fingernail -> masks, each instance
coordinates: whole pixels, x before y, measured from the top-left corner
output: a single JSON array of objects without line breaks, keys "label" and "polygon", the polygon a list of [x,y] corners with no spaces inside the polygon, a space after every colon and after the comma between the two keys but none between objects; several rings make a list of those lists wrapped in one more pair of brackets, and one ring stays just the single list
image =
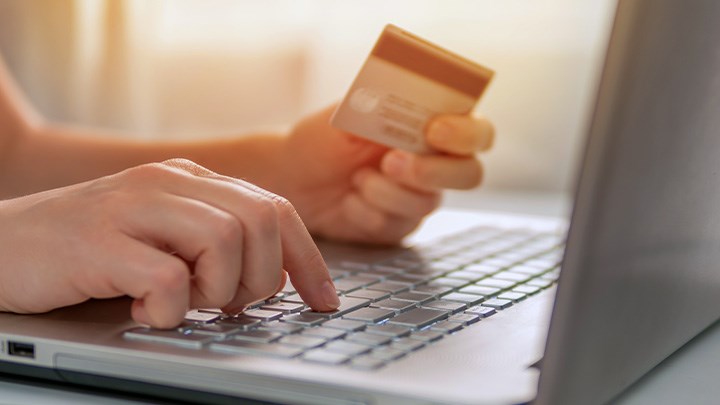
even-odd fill
[{"label": "fingernail", "polygon": [[340,305],[340,301],[336,291],[335,287],[332,282],[328,280],[323,284],[322,288],[322,292],[324,300],[327,306],[334,309],[338,308]]},{"label": "fingernail", "polygon": [[409,163],[409,158],[408,154],[402,151],[397,150],[391,152],[386,156],[385,161],[385,170],[393,174],[402,174],[406,169]]},{"label": "fingernail", "polygon": [[441,145],[445,143],[448,138],[453,135],[453,127],[447,123],[440,121],[438,121],[430,125],[428,136],[429,141],[433,144],[437,144]]}]

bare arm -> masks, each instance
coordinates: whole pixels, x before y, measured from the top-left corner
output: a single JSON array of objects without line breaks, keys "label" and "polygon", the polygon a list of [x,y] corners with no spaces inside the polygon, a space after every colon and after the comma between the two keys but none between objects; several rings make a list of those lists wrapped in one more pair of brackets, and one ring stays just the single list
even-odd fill
[{"label": "bare arm", "polygon": [[103,130],[84,129],[46,122],[34,111],[12,79],[7,69],[0,58],[0,200],[64,186],[115,173],[127,168],[150,162],[156,162],[177,157],[187,158],[219,172],[246,179],[263,187],[274,189],[269,170],[275,163],[278,147],[282,140],[282,136],[271,134],[262,134],[233,139],[189,142],[153,142],[124,139],[114,136],[99,136]]}]

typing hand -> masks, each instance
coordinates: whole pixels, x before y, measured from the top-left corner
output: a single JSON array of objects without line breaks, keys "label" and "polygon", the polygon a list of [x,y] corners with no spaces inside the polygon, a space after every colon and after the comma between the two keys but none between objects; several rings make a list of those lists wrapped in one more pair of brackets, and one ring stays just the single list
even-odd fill
[{"label": "typing hand", "polygon": [[301,121],[292,131],[286,143],[278,175],[282,185],[276,191],[290,199],[313,234],[334,239],[358,242],[394,244],[418,226],[425,216],[439,206],[442,189],[470,189],[480,184],[482,177],[482,167],[475,154],[490,149],[495,134],[492,125],[485,119],[458,115],[438,116],[427,126],[426,141],[441,153],[433,155],[418,155],[399,150],[392,150],[330,127],[329,120],[335,107],[330,107]]},{"label": "typing hand", "polygon": [[38,313],[82,302],[90,298],[107,298],[128,295],[133,298],[132,316],[138,322],[161,328],[172,327],[180,323],[189,308],[222,307],[228,311],[239,311],[247,304],[270,296],[282,289],[288,274],[303,299],[317,311],[333,310],[339,303],[325,264],[305,227],[291,205],[284,199],[248,183],[219,175],[186,160],[172,160],[163,163],[138,166],[115,175],[0,203],[0,310],[22,313]]}]

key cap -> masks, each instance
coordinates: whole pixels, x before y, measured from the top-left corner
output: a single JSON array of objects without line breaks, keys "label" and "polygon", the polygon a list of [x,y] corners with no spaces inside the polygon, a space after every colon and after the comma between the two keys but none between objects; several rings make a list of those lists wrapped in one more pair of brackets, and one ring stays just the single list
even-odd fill
[{"label": "key cap", "polygon": [[369,305],[371,301],[366,299],[349,297],[347,296],[339,296],[340,304],[337,310],[328,312],[320,312],[308,311],[307,314],[310,314],[324,317],[329,319],[338,318],[346,314],[355,310]]},{"label": "key cap", "polygon": [[353,271],[362,271],[369,270],[372,266],[368,263],[353,261],[342,261],[339,266],[339,268],[343,269],[347,269]]},{"label": "key cap", "polygon": [[418,275],[408,274],[402,274],[389,277],[387,280],[389,282],[405,284],[411,287],[417,285],[424,283],[426,281],[424,277]]},{"label": "key cap", "polygon": [[349,355],[354,356],[369,352],[372,348],[372,347],[358,343],[349,342],[342,340],[336,340],[328,343],[324,348],[329,351],[341,353]]},{"label": "key cap", "polygon": [[504,292],[497,297],[500,299],[504,299],[517,302],[523,300],[527,298],[527,295],[523,293],[517,292]]},{"label": "key cap", "polygon": [[377,264],[372,266],[373,270],[379,272],[384,273],[389,275],[393,274],[397,274],[401,273],[405,271],[405,268],[403,267],[390,264]]},{"label": "key cap", "polygon": [[414,288],[411,292],[415,292],[432,294],[437,296],[446,294],[453,291],[453,287],[448,286],[436,285],[423,285]]},{"label": "key cap", "polygon": [[494,273],[500,270],[495,266],[491,266],[487,264],[478,263],[474,263],[464,267],[462,270],[464,271],[476,273],[480,275],[486,275]]},{"label": "key cap", "polygon": [[393,341],[389,347],[407,352],[411,352],[420,349],[426,345],[423,341],[413,339],[408,337]]},{"label": "key cap", "polygon": [[334,282],[336,290],[341,293],[345,293],[361,288],[378,281],[378,279],[373,277],[351,276],[344,278],[340,279]]},{"label": "key cap", "polygon": [[542,273],[544,271],[543,270],[536,268],[538,267],[529,266],[522,264],[518,264],[520,265],[515,265],[509,268],[508,270],[513,272],[516,273],[525,274],[529,276],[535,276]]},{"label": "key cap", "polygon": [[445,333],[451,333],[456,332],[463,329],[463,324],[461,323],[446,321],[441,321],[431,326],[431,330],[433,330]]},{"label": "key cap", "polygon": [[465,280],[468,282],[473,282],[480,279],[485,276],[474,272],[464,271],[460,271],[456,271],[446,274],[445,277],[449,278]]},{"label": "key cap", "polygon": [[392,337],[368,333],[369,332],[357,332],[347,336],[345,340],[351,342],[358,343],[370,346],[380,346],[388,343],[392,341]]},{"label": "key cap", "polygon": [[365,322],[342,319],[334,319],[324,323],[323,326],[324,327],[337,329],[345,331],[358,331],[362,330],[366,328]]},{"label": "key cap", "polygon": [[480,316],[476,314],[469,313],[465,312],[467,313],[453,315],[447,320],[451,322],[457,322],[466,325],[474,324],[480,320]]},{"label": "key cap", "polygon": [[221,324],[225,324],[245,330],[249,330],[254,327],[260,324],[261,322],[259,319],[251,318],[241,314],[236,316],[232,317],[223,318],[216,323]]},{"label": "key cap", "polygon": [[469,283],[469,281],[465,280],[450,278],[445,277],[441,277],[431,281],[426,285],[433,286],[445,286],[449,287],[458,288],[463,286]]},{"label": "key cap", "polygon": [[307,305],[300,296],[299,294],[295,294],[290,296],[286,296],[281,302],[294,303],[300,304]]},{"label": "key cap", "polygon": [[296,313],[298,314],[287,315],[281,318],[281,322],[285,322],[289,323],[302,325],[307,326],[316,326],[322,324],[326,319],[325,317],[314,314],[307,312]]},{"label": "key cap", "polygon": [[509,307],[512,306],[512,301],[494,298],[481,303],[483,304],[480,305],[497,309],[504,309]]},{"label": "key cap", "polygon": [[541,278],[537,278],[529,281],[524,284],[524,285],[535,286],[543,289],[546,288],[550,287],[553,283],[553,281],[549,280],[539,279]]},{"label": "key cap", "polygon": [[484,318],[488,317],[496,313],[497,312],[494,308],[490,307],[484,307],[480,305],[479,306],[475,306],[465,311],[465,313],[474,314]]},{"label": "key cap", "polygon": [[373,302],[388,298],[392,295],[388,292],[384,291],[371,290],[365,289],[359,289],[346,294],[349,297],[360,298],[367,299]]},{"label": "key cap", "polygon": [[533,295],[537,293],[541,290],[540,287],[525,285],[519,285],[521,286],[517,286],[511,291],[516,292],[523,293],[529,295]]},{"label": "key cap", "polygon": [[431,301],[436,295],[417,292],[402,292],[404,293],[397,294],[392,298],[396,300],[408,301],[418,303],[422,303]]},{"label": "key cap", "polygon": [[492,278],[486,278],[475,283],[475,285],[498,288],[501,289],[508,289],[518,283],[513,281],[507,280],[503,280]]},{"label": "key cap", "polygon": [[217,323],[213,324],[207,324],[199,325],[195,326],[191,329],[193,333],[211,336],[223,339],[233,334],[241,331],[242,329],[236,326],[230,324],[224,323]]},{"label": "key cap", "polygon": [[331,268],[327,270],[331,277],[331,279],[336,280],[350,275],[352,273],[346,270],[334,269]]},{"label": "key cap", "polygon": [[391,324],[406,326],[412,328],[420,329],[442,319],[447,318],[447,312],[433,309],[421,308],[416,308],[392,318],[388,322]]},{"label": "key cap", "polygon": [[416,331],[410,335],[410,339],[418,340],[426,343],[433,342],[439,340],[443,338],[444,334],[440,332],[428,329],[421,331]]},{"label": "key cap", "polygon": [[254,342],[259,343],[269,343],[277,340],[283,336],[281,333],[262,330],[251,330],[249,331],[242,331],[232,336],[233,339],[237,340],[241,340]]},{"label": "key cap", "polygon": [[371,323],[377,323],[393,316],[396,313],[392,310],[383,309],[377,308],[362,308],[344,316],[344,319],[356,320]]},{"label": "key cap", "polygon": [[482,296],[492,296],[497,294],[501,292],[500,288],[483,286],[473,285],[469,285],[458,290],[458,292],[466,294],[474,294]]},{"label": "key cap", "polygon": [[279,302],[267,305],[261,306],[261,309],[270,311],[281,312],[284,314],[288,314],[295,313],[302,311],[305,307],[303,304],[287,302]]},{"label": "key cap", "polygon": [[459,302],[440,300],[436,300],[422,305],[422,307],[445,311],[452,313],[452,314],[464,311],[467,307],[467,305],[463,303]]},{"label": "key cap", "polygon": [[412,308],[416,306],[415,302],[397,300],[393,299],[388,299],[380,301],[375,303],[371,304],[371,307],[379,308],[388,309],[398,312],[403,312]]},{"label": "key cap", "polygon": [[409,286],[406,284],[392,282],[386,281],[387,282],[382,282],[374,284],[368,287],[369,290],[374,290],[385,291],[394,294],[400,292],[409,290]]},{"label": "key cap", "polygon": [[369,355],[374,358],[378,358],[387,362],[395,360],[400,358],[406,355],[406,352],[401,350],[389,347],[381,347],[372,351]]},{"label": "key cap", "polygon": [[367,327],[366,332],[369,333],[382,335],[389,336],[395,338],[403,337],[410,335],[411,329],[403,326],[387,324],[383,324],[381,325],[371,325]]},{"label": "key cap", "polygon": [[297,333],[305,329],[300,325],[282,322],[278,321],[273,321],[273,322],[262,324],[257,329],[273,332],[281,333],[285,335]]},{"label": "key cap", "polygon": [[521,282],[526,281],[526,280],[532,276],[530,276],[526,274],[516,273],[514,273],[510,271],[503,271],[503,272],[493,275],[493,278],[504,280],[508,280],[517,282]]},{"label": "key cap", "polygon": [[306,352],[302,357],[304,360],[317,363],[329,364],[332,365],[337,365],[342,364],[347,362],[352,358],[349,355],[341,353],[334,352],[324,349],[317,349]]},{"label": "key cap", "polygon": [[279,339],[277,342],[286,345],[299,346],[308,349],[317,347],[326,343],[326,339],[320,337],[306,336],[296,334],[292,335],[287,335]]},{"label": "key cap", "polygon": [[238,340],[230,340],[228,341],[218,342],[210,345],[211,350],[237,354],[244,354],[283,358],[293,358],[303,353],[304,348],[295,346],[287,346],[279,344],[268,344]]},{"label": "key cap", "polygon": [[189,348],[200,349],[204,344],[213,340],[212,336],[197,334],[190,331],[182,332],[175,329],[169,330],[164,330],[139,327],[124,332],[123,337],[130,340],[136,340],[148,342],[167,344]]},{"label": "key cap", "polygon": [[216,313],[205,312],[197,310],[191,310],[186,313],[184,319],[189,322],[211,322],[216,320],[220,318],[220,315]]},{"label": "key cap", "polygon": [[455,301],[464,303],[468,306],[476,305],[484,301],[484,297],[479,295],[458,293],[451,293],[440,297],[444,300],[451,301]]},{"label": "key cap", "polygon": [[382,359],[376,358],[369,356],[358,357],[353,359],[350,364],[351,368],[361,370],[374,370],[382,367],[386,364]]},{"label": "key cap", "polygon": [[264,310],[262,309],[249,309],[251,310],[246,310],[242,313],[246,316],[259,319],[262,321],[271,321],[276,320],[281,318],[283,314],[282,312]]},{"label": "key cap", "polygon": [[327,327],[322,326],[320,327],[314,327],[306,329],[300,335],[307,336],[311,336],[324,338],[327,340],[333,340],[338,339],[344,337],[347,333],[346,331],[339,329],[335,329]]},{"label": "key cap", "polygon": [[263,303],[264,304],[273,304],[278,302],[282,300],[286,295],[285,293],[281,291],[270,297],[266,299]]}]

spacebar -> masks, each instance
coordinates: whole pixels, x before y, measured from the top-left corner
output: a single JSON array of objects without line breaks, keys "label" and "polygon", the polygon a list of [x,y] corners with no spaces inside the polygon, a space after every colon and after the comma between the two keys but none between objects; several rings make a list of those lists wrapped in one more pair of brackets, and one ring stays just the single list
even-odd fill
[{"label": "spacebar", "polygon": [[448,312],[423,308],[416,308],[390,319],[387,323],[411,327],[414,328],[422,328],[447,317],[447,313]]}]

